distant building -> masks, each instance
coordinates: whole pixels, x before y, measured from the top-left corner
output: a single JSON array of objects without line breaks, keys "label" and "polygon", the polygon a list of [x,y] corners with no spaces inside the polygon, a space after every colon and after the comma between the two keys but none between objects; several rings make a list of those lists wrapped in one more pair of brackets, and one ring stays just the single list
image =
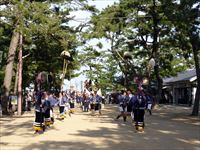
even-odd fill
[{"label": "distant building", "polygon": [[174,77],[164,78],[163,83],[163,93],[164,101],[168,103],[175,104],[185,104],[191,106],[194,102],[197,86],[197,80],[196,71],[195,69],[191,69],[179,73]]}]

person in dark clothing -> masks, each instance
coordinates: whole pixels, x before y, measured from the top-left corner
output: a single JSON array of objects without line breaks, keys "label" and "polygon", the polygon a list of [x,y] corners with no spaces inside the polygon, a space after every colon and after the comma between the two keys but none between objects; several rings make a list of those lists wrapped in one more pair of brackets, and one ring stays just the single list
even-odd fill
[{"label": "person in dark clothing", "polygon": [[119,106],[120,114],[117,116],[115,120],[118,120],[122,115],[123,117],[124,122],[126,122],[127,114],[127,106],[129,98],[126,91],[124,91],[118,96]]},{"label": "person in dark clothing", "polygon": [[83,110],[84,112],[88,112],[89,110],[89,104],[90,102],[89,93],[85,93],[83,96],[83,104],[82,102],[83,106]]},{"label": "person in dark clothing", "polygon": [[45,99],[44,106],[44,110],[45,124],[46,127],[50,127],[51,122],[51,118],[50,114],[51,104],[48,97],[50,96],[45,92],[44,93],[44,97],[43,98]]},{"label": "person in dark clothing", "polygon": [[45,100],[43,98],[43,93],[41,92],[37,92],[36,95],[35,110],[35,121],[33,125],[33,127],[35,131],[35,133],[40,133],[44,131],[45,131],[44,118],[44,106]]},{"label": "person in dark clothing", "polygon": [[153,97],[148,93],[146,93],[146,98],[147,104],[146,108],[150,115],[152,115],[152,111]]},{"label": "person in dark clothing", "polygon": [[54,110],[53,110],[55,105],[57,104],[57,100],[56,96],[51,93],[48,93],[48,100],[50,103],[50,112],[51,124],[53,124],[55,120],[54,117]]},{"label": "person in dark clothing", "polygon": [[130,116],[131,116],[132,111],[132,107],[131,100],[133,96],[134,96],[130,90],[128,90],[127,93],[127,100],[128,98],[127,103],[127,115]]},{"label": "person in dark clothing", "polygon": [[144,119],[146,104],[146,98],[144,92],[142,90],[138,90],[138,91],[135,95],[132,100],[132,109],[134,114],[134,118],[136,131],[141,132],[145,131],[144,130]]},{"label": "person in dark clothing", "polygon": [[95,111],[98,111],[99,113],[99,115],[103,114],[101,113],[101,109],[102,97],[96,93],[98,92],[96,91],[94,91],[94,95],[93,98],[95,105]]},{"label": "person in dark clothing", "polygon": [[59,94],[59,101],[58,102],[60,115],[60,119],[64,119],[65,118],[64,114],[65,102],[65,98],[64,100],[63,94],[61,91]]}]

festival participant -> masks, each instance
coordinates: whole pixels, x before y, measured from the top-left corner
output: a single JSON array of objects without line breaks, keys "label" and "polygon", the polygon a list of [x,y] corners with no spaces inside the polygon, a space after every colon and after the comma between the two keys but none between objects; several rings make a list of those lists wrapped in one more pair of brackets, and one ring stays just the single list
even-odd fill
[{"label": "festival participant", "polygon": [[45,125],[46,127],[50,127],[51,122],[51,118],[50,114],[51,104],[48,97],[49,97],[48,93],[46,92],[44,92],[43,95],[43,99],[45,100],[44,105],[44,111]]},{"label": "festival participant", "polygon": [[126,120],[127,116],[126,118],[127,113],[126,115],[127,111],[127,104],[129,97],[128,99],[127,92],[126,91],[122,91],[120,95],[118,96],[119,106],[120,113],[116,118],[117,121],[122,115],[123,117],[124,122],[126,122]]},{"label": "festival participant", "polygon": [[90,94],[86,92],[83,96],[83,112],[88,112],[89,108],[90,99],[89,95]]},{"label": "festival participant", "polygon": [[132,101],[133,105],[134,118],[136,131],[140,132],[144,132],[144,119],[146,104],[146,98],[144,93],[140,88],[134,97]]},{"label": "festival participant", "polygon": [[89,97],[90,101],[90,105],[91,115],[95,115],[95,105],[94,96],[92,92],[91,92]]},{"label": "festival participant", "polygon": [[76,99],[77,107],[81,107],[81,105],[83,102],[83,94],[82,96],[81,92],[77,92],[76,97]]},{"label": "festival participant", "polygon": [[74,113],[75,111],[75,91],[74,91],[70,93],[68,98],[69,98],[70,109],[70,113]]},{"label": "festival participant", "polygon": [[152,115],[152,110],[153,98],[150,94],[150,93],[147,92],[145,93],[147,102],[147,107],[146,108],[149,113],[149,115]]},{"label": "festival participant", "polygon": [[95,104],[95,111],[98,111],[100,116],[102,114],[101,111],[102,105],[101,107],[102,103],[101,105],[102,101],[102,97],[96,92],[98,91],[94,91],[94,98],[96,103]]},{"label": "festival participant", "polygon": [[133,115],[131,114],[132,112],[132,107],[131,100],[133,96],[134,96],[130,90],[128,90],[127,93],[127,100],[128,98],[127,105],[127,115],[129,116]]},{"label": "festival participant", "polygon": [[70,103],[70,96],[66,91],[64,96],[65,106],[65,110],[64,108],[65,113],[69,115],[71,117]]},{"label": "festival participant", "polygon": [[64,114],[65,102],[63,96],[63,92],[60,92],[59,95],[59,103],[58,101],[60,115],[60,119],[64,119],[65,118]]},{"label": "festival participant", "polygon": [[53,124],[55,120],[54,119],[54,114],[53,109],[57,102],[57,100],[56,95],[55,97],[52,93],[48,92],[48,99],[50,103],[50,113],[51,123],[49,124]]},{"label": "festival participant", "polygon": [[96,93],[98,92],[96,91],[94,91],[92,98],[93,107],[93,111],[92,115],[95,115],[95,112],[98,111],[100,116],[101,114],[101,107],[102,97]]},{"label": "festival participant", "polygon": [[36,94],[35,101],[36,99],[35,104],[35,121],[33,125],[33,127],[35,131],[35,133],[41,133],[45,131],[44,119],[44,115],[43,111],[44,113],[43,107],[44,109],[44,104],[45,100],[43,99],[42,98],[42,92],[37,92]]}]

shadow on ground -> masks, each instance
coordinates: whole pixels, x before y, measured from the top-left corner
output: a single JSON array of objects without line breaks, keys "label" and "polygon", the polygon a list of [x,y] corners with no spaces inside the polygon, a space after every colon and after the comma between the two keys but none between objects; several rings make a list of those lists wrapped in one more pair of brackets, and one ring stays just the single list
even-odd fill
[{"label": "shadow on ground", "polygon": [[[118,113],[118,109],[116,105],[107,105],[103,111],[103,115],[99,116],[92,116],[88,113],[77,112],[71,117],[76,117],[76,115],[81,115],[86,116],[82,122],[100,123],[101,126],[95,129],[89,129],[83,130],[77,129],[75,133],[68,133],[67,130],[63,130],[66,137],[61,137],[57,135],[54,140],[43,139],[36,143],[24,144],[22,150],[56,150],[95,150],[99,149],[104,150],[124,150],[122,149],[131,150],[195,150],[199,150],[200,144],[200,132],[199,119],[185,116],[186,112],[177,111],[173,112],[169,109],[165,109],[155,110],[152,116],[146,114],[145,121],[145,133],[135,133],[134,127],[131,123],[131,118],[128,119],[127,123],[123,123],[122,119],[115,121],[114,120]],[[24,128],[29,131],[32,130],[30,122],[33,120],[27,119],[23,122],[16,125],[14,120],[7,125],[3,123],[6,130],[1,133],[1,136],[10,136],[13,134],[18,134],[25,137],[28,136],[30,137],[34,135],[21,132],[15,132],[20,128]],[[12,143],[2,142],[1,144],[5,146],[7,145],[12,146]],[[3,120],[0,119],[1,122],[6,122],[6,118],[2,118]],[[56,131],[56,128],[52,128],[52,131]],[[75,139],[70,139],[70,137],[75,137]],[[45,135],[49,133],[46,131]]]}]

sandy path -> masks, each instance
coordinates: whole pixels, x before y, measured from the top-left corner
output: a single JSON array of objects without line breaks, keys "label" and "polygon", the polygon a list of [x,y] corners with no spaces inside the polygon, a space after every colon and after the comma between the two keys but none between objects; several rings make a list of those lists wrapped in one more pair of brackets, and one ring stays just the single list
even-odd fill
[{"label": "sandy path", "polygon": [[56,120],[55,124],[43,134],[39,135],[33,134],[32,123],[35,117],[31,114],[26,114],[21,117],[5,118],[0,118],[0,150],[41,150],[93,150],[97,149],[106,150],[147,150],[200,150],[200,122],[198,118],[192,118],[187,115],[191,112],[190,108],[169,106],[164,106],[159,109],[155,110],[152,116],[146,115],[146,124],[145,133],[141,134],[135,132],[134,128],[129,117],[127,123],[123,124],[122,117],[119,121],[114,121],[115,116],[118,109],[116,105],[106,105],[103,111],[103,116],[92,116],[88,113],[76,112],[72,117],[68,117],[63,121]]}]

